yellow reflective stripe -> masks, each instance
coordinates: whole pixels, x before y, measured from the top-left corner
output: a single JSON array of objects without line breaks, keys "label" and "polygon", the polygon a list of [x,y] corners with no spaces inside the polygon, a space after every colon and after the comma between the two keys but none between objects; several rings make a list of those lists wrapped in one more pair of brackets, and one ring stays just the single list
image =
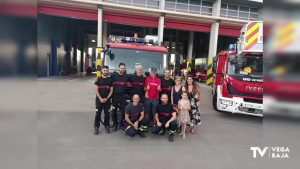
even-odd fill
[{"label": "yellow reflective stripe", "polygon": [[246,46],[249,46],[251,44],[253,44],[251,43],[258,39],[258,35],[260,35],[258,33],[256,34],[249,39],[246,43]]},{"label": "yellow reflective stripe", "polygon": [[210,78],[206,80],[206,84],[209,85],[213,83],[213,77]]},{"label": "yellow reflective stripe", "polygon": [[124,130],[126,131],[132,126],[126,126],[128,127]]},{"label": "yellow reflective stripe", "polygon": [[256,24],[251,27],[251,28],[247,30],[247,36],[251,34],[253,32],[259,27],[259,23],[256,23]]},{"label": "yellow reflective stripe", "polygon": [[213,69],[210,69],[207,71],[207,75],[208,73],[209,75],[213,73],[212,70]]},{"label": "yellow reflective stripe", "polygon": [[279,37],[286,36],[288,34],[289,34],[294,31],[296,27],[296,23],[292,22],[293,23],[290,23],[284,26],[282,26],[281,30],[280,28],[277,34],[277,36],[281,36]]},{"label": "yellow reflective stripe", "polygon": [[290,34],[288,35],[277,42],[277,47],[280,48],[283,46],[284,46],[292,42],[293,42],[296,37],[295,38],[294,34]]},{"label": "yellow reflective stripe", "polygon": [[169,131],[173,134],[176,133],[176,130],[171,130]]},{"label": "yellow reflective stripe", "polygon": [[175,134],[177,132],[175,131],[171,131],[170,129],[169,134]]}]

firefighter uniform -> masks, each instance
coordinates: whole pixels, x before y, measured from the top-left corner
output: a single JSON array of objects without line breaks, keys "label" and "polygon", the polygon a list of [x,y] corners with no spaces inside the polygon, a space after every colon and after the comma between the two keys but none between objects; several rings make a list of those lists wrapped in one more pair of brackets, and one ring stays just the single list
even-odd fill
[{"label": "firefighter uniform", "polygon": [[94,124],[95,129],[100,127],[101,114],[102,110],[104,111],[104,115],[105,115],[104,119],[104,123],[105,127],[108,127],[109,125],[109,111],[111,104],[110,98],[107,98],[110,92],[110,90],[113,85],[112,79],[109,77],[105,78],[101,77],[97,79],[96,83],[94,84],[98,86],[98,90],[101,98],[106,98],[109,100],[105,103],[101,103],[98,97],[96,97],[96,114]]},{"label": "firefighter uniform", "polygon": [[[114,109],[113,110],[113,120],[115,127],[119,125],[124,125],[121,123],[123,123],[125,112],[125,107],[127,103],[125,94],[128,82],[128,77],[126,74],[120,75],[122,74],[114,74],[112,75],[113,85],[113,93],[112,100]],[[120,109],[121,115],[121,120],[118,122],[117,110]]]},{"label": "firefighter uniform", "polygon": [[138,94],[140,97],[140,103],[144,104],[145,96],[144,85],[145,81],[145,77],[141,76],[133,75],[129,77],[129,82],[130,82],[132,86],[131,91],[131,99],[134,94]]},{"label": "firefighter uniform", "polygon": [[[141,135],[142,133],[140,132],[144,132],[148,130],[147,129],[149,125],[149,120],[144,118],[140,121],[139,122],[138,126],[138,130],[137,130],[132,126],[126,122],[125,123],[125,127],[126,135],[133,137],[137,134]],[[138,121],[141,115],[141,112],[144,112],[143,104],[141,103],[140,103],[136,106],[133,105],[133,103],[131,103],[126,106],[125,113],[129,115],[129,117],[130,121],[134,124],[137,120]]]},{"label": "firefighter uniform", "polygon": [[171,92],[172,88],[175,84],[175,81],[173,79],[169,78],[168,80],[163,77],[161,79],[161,90],[160,97],[161,95],[161,94],[165,93],[167,94],[169,99],[168,98],[168,103],[171,103]]},{"label": "firefighter uniform", "polygon": [[164,105],[165,104],[159,103],[156,108],[156,112],[158,115],[159,120],[162,125],[161,127],[157,126],[157,125],[153,127],[151,131],[153,135],[154,134],[162,134],[164,133],[166,129],[168,130],[168,134],[170,135],[174,135],[176,132],[177,127],[177,123],[176,120],[170,122],[169,127],[167,128],[165,128],[165,124],[172,118],[172,113],[176,112],[173,107],[173,105],[169,103]]}]

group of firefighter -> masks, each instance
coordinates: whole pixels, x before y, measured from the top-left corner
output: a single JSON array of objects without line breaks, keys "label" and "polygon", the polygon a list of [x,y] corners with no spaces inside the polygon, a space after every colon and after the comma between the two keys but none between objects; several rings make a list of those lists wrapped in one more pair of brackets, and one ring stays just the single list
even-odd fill
[{"label": "group of firefighter", "polygon": [[[187,77],[184,85],[182,85],[182,79],[178,76],[173,80],[170,76],[170,70],[166,69],[163,76],[160,79],[157,75],[157,68],[153,67],[151,68],[150,75],[146,77],[143,71],[143,67],[140,65],[136,65],[134,75],[126,75],[126,65],[123,63],[119,63],[119,72],[109,75],[109,66],[103,66],[101,72],[101,76],[95,79],[96,107],[96,114],[94,124],[94,134],[98,136],[99,132],[100,123],[104,124],[106,134],[110,134],[110,127],[116,132],[119,128],[125,130],[126,135],[133,137],[137,134],[143,138],[151,126],[151,133],[164,135],[166,131],[168,133],[170,142],[174,141],[174,136],[178,130],[184,139],[186,137],[185,133],[190,132],[194,135],[195,131],[194,126],[201,124],[199,107],[200,99],[200,87],[194,81],[192,77]],[[130,84],[130,96],[131,102],[127,103],[126,94],[128,94],[128,84]],[[110,126],[110,112],[112,112],[112,117],[113,125]],[[104,122],[102,121],[101,116],[102,112],[104,112]],[[121,116],[118,116],[118,109],[119,111]]]}]

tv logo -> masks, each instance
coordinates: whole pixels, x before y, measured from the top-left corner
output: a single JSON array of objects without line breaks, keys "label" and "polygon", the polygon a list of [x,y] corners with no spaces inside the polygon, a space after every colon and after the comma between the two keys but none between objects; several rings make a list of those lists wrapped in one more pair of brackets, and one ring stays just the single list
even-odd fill
[{"label": "tv logo", "polygon": [[254,151],[253,152],[253,158],[256,158],[257,156],[257,151],[260,156],[261,157],[263,157],[267,151],[268,149],[268,147],[264,147],[262,150],[260,147],[250,147],[250,150]]},{"label": "tv logo", "polygon": [[268,153],[268,158],[275,159],[288,159],[289,157],[290,150],[289,147],[262,147],[264,148],[256,147],[250,147],[250,149],[252,152],[253,158],[257,158],[259,155],[261,158],[265,157],[266,153],[267,151]]}]

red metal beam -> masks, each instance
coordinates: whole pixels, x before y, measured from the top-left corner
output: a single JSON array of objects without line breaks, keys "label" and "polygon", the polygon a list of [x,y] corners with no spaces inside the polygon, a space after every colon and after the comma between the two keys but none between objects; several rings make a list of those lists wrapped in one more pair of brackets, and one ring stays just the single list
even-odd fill
[{"label": "red metal beam", "polygon": [[107,11],[104,11],[104,20],[107,22],[111,23],[124,24],[141,26],[150,27],[157,27],[158,25],[158,19],[157,17],[153,17],[137,15],[125,13],[119,13]]},{"label": "red metal beam", "polygon": [[[39,3],[38,6],[38,13],[41,13],[51,15],[61,16],[82,19],[94,20],[97,21],[97,9],[87,9],[75,7]],[[158,17],[144,16],[126,13],[122,13],[109,11],[104,11],[104,19],[106,22],[113,23],[133,25],[149,27],[158,27]],[[205,23],[188,21],[180,20],[173,18],[165,18],[165,28],[179,29],[184,30],[195,31],[206,32],[210,32],[211,27],[211,23]],[[242,27],[225,25],[220,25],[219,35],[232,36],[236,37],[240,35],[240,31]]]},{"label": "red metal beam", "polygon": [[60,5],[44,4],[39,3],[38,6],[38,13],[46,14],[51,15],[67,17],[82,19],[95,20],[97,20],[97,10],[93,10],[89,9],[79,8],[64,6]]},{"label": "red metal beam", "polygon": [[219,35],[230,36],[238,37],[240,34],[240,32],[242,28],[242,25],[241,27],[237,26],[230,26],[224,25],[220,25],[219,31]]},{"label": "red metal beam", "polygon": [[196,31],[205,32],[210,32],[211,26],[211,24],[207,23],[193,22],[180,20],[167,18],[165,20],[165,28],[179,29],[184,30]]}]

